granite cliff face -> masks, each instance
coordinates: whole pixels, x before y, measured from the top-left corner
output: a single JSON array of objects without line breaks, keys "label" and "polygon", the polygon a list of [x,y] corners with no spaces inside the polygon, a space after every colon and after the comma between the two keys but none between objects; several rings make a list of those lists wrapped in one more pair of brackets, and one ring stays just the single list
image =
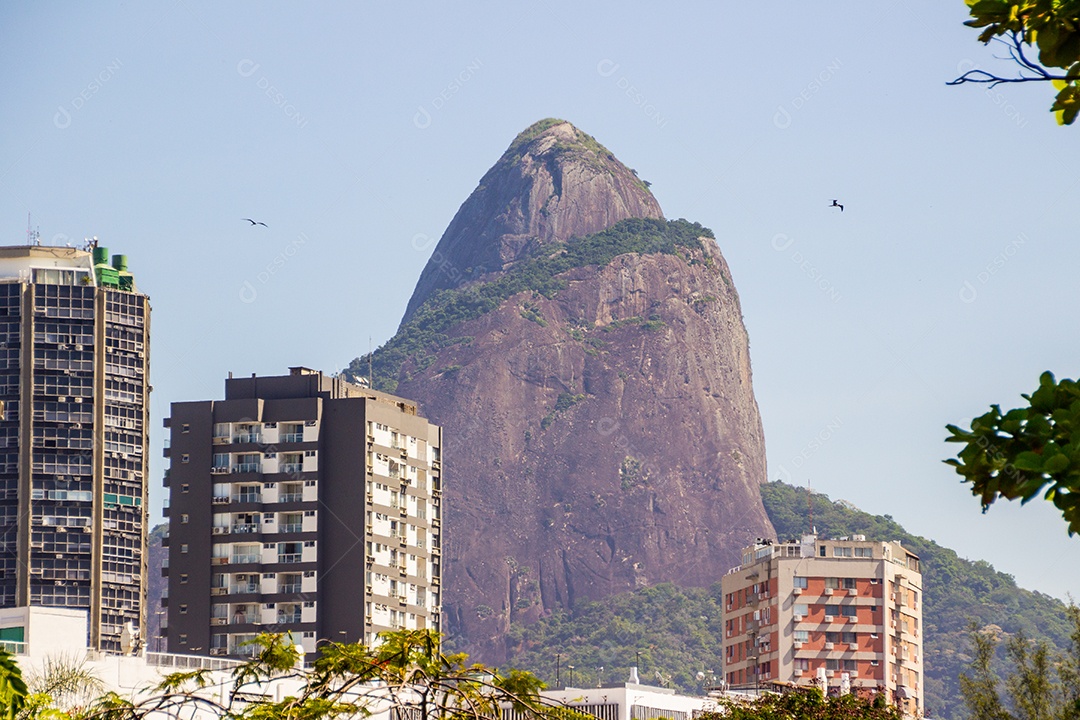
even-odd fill
[{"label": "granite cliff face", "polygon": [[601,231],[626,218],[663,218],[661,208],[642,181],[594,139],[567,122],[548,118],[533,125],[517,137],[497,163],[487,172],[448,226],[420,277],[405,313],[406,321],[424,301],[440,289],[455,288],[474,278],[502,270],[536,248]]},{"label": "granite cliff face", "polygon": [[[592,139],[564,122],[544,121],[522,134],[464,205],[439,244],[440,261],[424,271],[398,335],[375,353],[376,383],[419,402],[425,416],[445,427],[445,478],[443,601],[450,633],[480,661],[502,662],[510,623],[529,622],[558,608],[668,580],[684,586],[709,586],[739,561],[738,550],[756,537],[773,536],[758,490],[766,478],[762,427],[752,388],[747,338],[729,269],[709,231],[682,221],[666,222],[648,188]],[[346,373],[366,376],[367,358],[358,358]],[[452,276],[446,268],[473,268]]]}]

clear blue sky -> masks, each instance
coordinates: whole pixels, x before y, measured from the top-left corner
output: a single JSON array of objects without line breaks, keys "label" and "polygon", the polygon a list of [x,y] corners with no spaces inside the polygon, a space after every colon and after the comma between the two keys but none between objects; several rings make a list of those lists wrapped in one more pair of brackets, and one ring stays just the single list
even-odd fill
[{"label": "clear blue sky", "polygon": [[[668,217],[685,217],[714,228],[741,295],[768,448],[770,476],[804,484],[895,519],[972,559],[986,559],[1031,589],[1080,596],[1080,543],[1050,506],[996,507],[986,516],[945,464],[944,425],[982,413],[990,403],[1017,404],[1045,369],[1077,377],[1080,244],[1076,240],[1080,128],[1060,129],[1048,113],[1052,88],[1032,85],[985,89],[944,85],[962,69],[997,63],[967,27],[962,0],[851,2],[826,3],[324,3],[3,3],[0,10],[0,243],[25,243],[28,210],[46,243],[78,242],[94,234],[114,252],[124,252],[153,305],[153,505],[161,505],[160,423],[172,401],[220,397],[226,372],[276,374],[297,363],[332,371],[391,336],[434,240],[515,134],[543,116],[563,117],[590,133],[650,182]],[[264,221],[268,228],[246,226],[244,216]]]}]

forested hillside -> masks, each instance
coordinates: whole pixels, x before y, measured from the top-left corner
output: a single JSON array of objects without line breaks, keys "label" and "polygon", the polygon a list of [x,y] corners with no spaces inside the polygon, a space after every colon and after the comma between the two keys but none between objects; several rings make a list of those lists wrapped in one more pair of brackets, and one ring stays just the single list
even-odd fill
[{"label": "forested hillside", "polygon": [[[697,692],[720,672],[720,594],[718,584],[709,589],[682,589],[666,584],[576,607],[572,615],[554,615],[528,627],[513,627],[514,666],[535,670],[550,683],[555,683],[556,653],[559,657],[561,681],[567,683],[566,665],[575,665],[575,684],[594,685],[601,666],[605,682],[625,679],[631,665],[640,660],[643,681],[656,682],[657,677],[686,692]],[[821,494],[812,495],[814,524],[820,536],[833,537],[858,533],[880,540],[898,540],[921,557],[924,576],[925,704],[932,717],[958,720],[966,717],[956,678],[970,660],[967,635],[969,621],[1000,627],[1006,634],[1022,631],[1031,638],[1045,637],[1062,649],[1069,643],[1064,604],[1053,597],[1019,588],[1011,576],[996,571],[987,561],[969,561],[931,540],[908,533],[889,516],[874,516]],[[780,539],[794,538],[810,530],[806,490],[775,482],[762,485],[763,502]]]}]

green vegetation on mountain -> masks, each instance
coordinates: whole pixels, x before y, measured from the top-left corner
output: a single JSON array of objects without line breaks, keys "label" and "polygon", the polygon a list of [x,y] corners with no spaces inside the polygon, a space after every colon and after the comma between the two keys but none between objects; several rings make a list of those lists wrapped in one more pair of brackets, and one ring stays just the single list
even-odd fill
[{"label": "green vegetation on mountain", "polygon": [[[908,533],[889,516],[874,516],[829,499],[820,493],[812,495],[814,524],[820,536],[829,537],[857,534],[880,540],[899,540],[921,558],[924,587],[924,666],[926,677],[924,692],[927,710],[935,717],[958,720],[965,717],[958,679],[971,661],[969,625],[973,621],[980,627],[995,626],[1008,636],[1020,632],[1032,639],[1045,638],[1060,649],[1068,646],[1070,629],[1065,604],[1048,595],[1019,588],[1011,575],[998,572],[986,561],[970,561],[928,539]],[[763,501],[779,537],[783,539],[797,537],[810,530],[806,490],[775,482],[761,486]]]},{"label": "green vegetation on mountain", "polygon": [[[512,626],[510,636],[513,665],[531,669],[548,682],[555,683],[556,653],[560,655],[562,682],[567,682],[566,664],[574,664],[576,684],[596,684],[596,668],[605,666],[604,677],[611,681],[625,678],[639,653],[643,681],[655,682],[656,674],[683,691],[696,692],[721,674],[721,592],[718,584],[707,590],[660,585],[576,607],[570,615],[555,614],[529,626]],[[1018,588],[1011,576],[998,572],[986,561],[970,561],[928,539],[908,533],[889,516],[874,516],[819,494],[812,495],[814,524],[823,538],[859,534],[884,541],[898,540],[921,557],[924,577],[925,704],[932,717],[955,720],[966,718],[958,678],[971,664],[969,623],[1011,636],[1021,632],[1030,639],[1044,639],[1061,649],[1068,647],[1070,629],[1065,604],[1047,595]],[[760,486],[764,505],[780,539],[796,538],[810,530],[806,490],[775,482]],[[996,667],[1004,668],[1004,659],[998,658]]]},{"label": "green vegetation on mountain", "polygon": [[[650,254],[678,254],[681,250],[702,250],[701,237],[713,237],[712,232],[699,224],[686,221],[631,218],[620,222],[605,231],[567,242],[543,246],[538,254],[520,261],[491,281],[474,283],[461,288],[440,291],[424,303],[387,343],[375,350],[371,359],[371,369],[375,388],[389,392],[395,391],[402,367],[410,359],[416,369],[426,369],[434,360],[434,352],[462,340],[446,334],[454,327],[496,309],[507,299],[519,293],[530,292],[552,298],[566,285],[559,275],[575,268],[607,265],[617,256],[629,253]],[[344,372],[348,377],[361,378],[368,376],[369,356],[365,355],[353,360]]]}]

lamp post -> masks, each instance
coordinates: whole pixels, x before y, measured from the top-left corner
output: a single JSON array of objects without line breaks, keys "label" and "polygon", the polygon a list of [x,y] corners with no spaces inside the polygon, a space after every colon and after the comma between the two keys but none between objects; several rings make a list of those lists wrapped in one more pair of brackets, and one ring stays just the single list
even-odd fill
[{"label": "lamp post", "polygon": [[574,680],[574,672],[575,666],[571,664],[568,667],[570,675],[569,680],[569,686],[573,688]]},{"label": "lamp post", "polygon": [[561,654],[556,652],[556,688],[561,687],[560,678],[560,664]]}]

